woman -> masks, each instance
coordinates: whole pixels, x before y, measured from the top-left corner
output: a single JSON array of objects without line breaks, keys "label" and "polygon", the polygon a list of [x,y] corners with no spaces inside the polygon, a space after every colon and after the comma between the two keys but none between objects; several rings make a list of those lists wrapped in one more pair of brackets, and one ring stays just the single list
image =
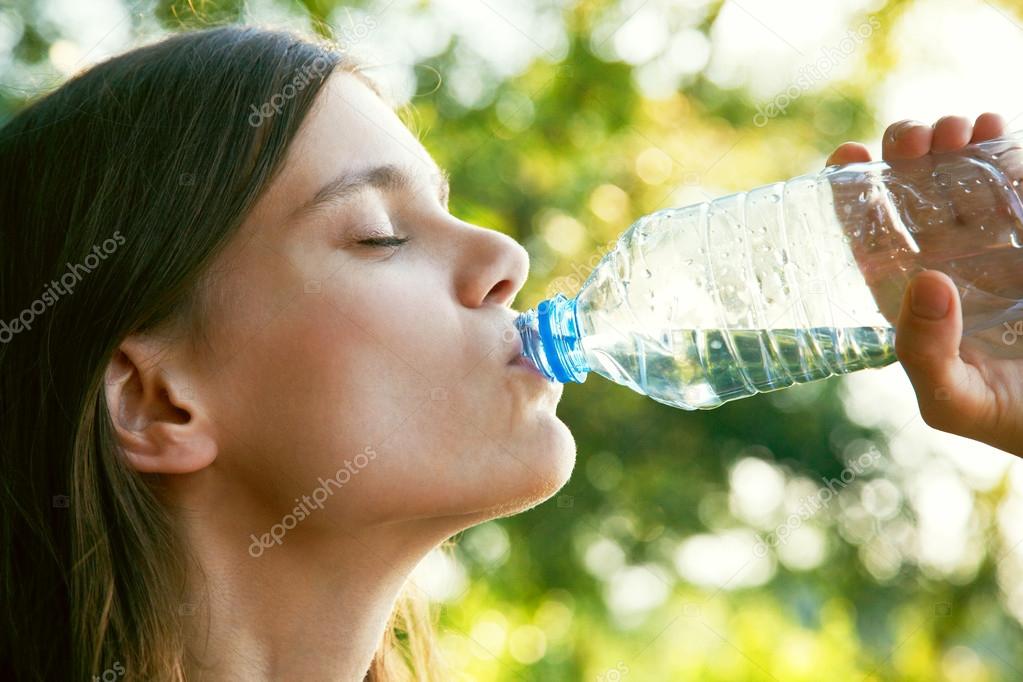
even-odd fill
[{"label": "woman", "polygon": [[[405,578],[425,554],[461,529],[530,507],[552,495],[570,477],[576,452],[571,434],[553,413],[561,390],[519,362],[511,304],[528,271],[526,252],[509,237],[462,222],[448,213],[445,176],[353,62],[337,51],[291,35],[246,28],[220,28],[179,35],[99,65],[23,111],[1,131],[0,400],[3,407],[2,475],[3,679],[275,680],[448,679],[432,652],[426,615]],[[1018,443],[1010,404],[993,400],[1019,374],[983,375],[985,365],[964,365],[956,350],[962,326],[954,286],[932,273],[919,277],[911,301],[899,323],[900,352],[932,425]],[[1001,120],[990,116],[976,122],[944,118],[930,133],[902,125],[905,137],[886,137],[885,154],[917,155],[1001,133]],[[865,148],[845,144],[830,161],[863,160]],[[926,392],[945,385],[941,404]]]},{"label": "woman", "polygon": [[554,413],[561,389],[521,363],[511,304],[527,275],[528,255],[513,239],[449,215],[445,175],[366,78],[343,54],[291,35],[246,28],[219,28],[175,36],[99,65],[25,110],[0,132],[3,197],[3,421],[4,679],[363,680],[400,679],[403,667],[420,679],[440,679],[426,636],[429,624],[402,596],[409,573],[427,552],[468,526],[526,509],[549,497],[568,479],[574,463],[574,438]]}]

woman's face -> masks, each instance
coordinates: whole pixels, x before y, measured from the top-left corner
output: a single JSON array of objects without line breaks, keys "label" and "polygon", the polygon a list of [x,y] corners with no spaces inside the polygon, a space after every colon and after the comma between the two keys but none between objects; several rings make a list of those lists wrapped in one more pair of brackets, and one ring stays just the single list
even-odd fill
[{"label": "woman's face", "polygon": [[[209,346],[199,365],[197,390],[214,426],[219,447],[215,466],[242,500],[279,517],[326,487],[310,515],[336,526],[454,515],[495,516],[518,511],[549,497],[569,479],[576,450],[570,431],[554,414],[562,389],[527,368],[509,363],[520,350],[510,305],[528,274],[528,253],[511,237],[458,220],[446,211],[446,185],[432,157],[385,103],[357,77],[339,71],[330,77],[288,153],[286,165],[211,270]],[[400,246],[364,241],[383,238],[408,239]]]}]

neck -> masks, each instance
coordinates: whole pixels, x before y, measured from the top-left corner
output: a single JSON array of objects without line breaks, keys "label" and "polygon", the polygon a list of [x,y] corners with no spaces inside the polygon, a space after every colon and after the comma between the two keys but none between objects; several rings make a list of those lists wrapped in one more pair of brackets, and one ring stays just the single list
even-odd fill
[{"label": "neck", "polygon": [[188,602],[180,611],[188,617],[189,679],[262,681],[300,679],[359,681],[363,680],[382,639],[397,600],[408,577],[420,559],[451,533],[436,535],[397,525],[330,534],[329,542],[317,541],[293,528],[280,544],[272,544],[255,558],[249,551],[249,538],[240,533],[220,534],[213,528],[197,524],[188,529],[186,539],[199,565],[191,572]]}]

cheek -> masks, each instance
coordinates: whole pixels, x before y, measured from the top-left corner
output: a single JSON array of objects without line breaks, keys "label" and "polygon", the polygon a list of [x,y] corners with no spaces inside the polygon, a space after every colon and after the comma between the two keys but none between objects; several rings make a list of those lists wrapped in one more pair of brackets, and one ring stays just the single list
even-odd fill
[{"label": "cheek", "polygon": [[415,272],[410,268],[399,276],[380,277],[372,287],[341,284],[333,311],[344,338],[344,349],[335,351],[348,354],[354,379],[369,385],[371,391],[386,393],[396,404],[404,406],[405,413],[421,401],[456,400],[465,394],[464,389],[472,385],[470,381],[461,381],[482,351],[471,343],[472,332],[464,328],[465,321],[437,273],[433,271]]},{"label": "cheek", "polygon": [[[355,522],[369,522],[435,512],[439,506],[433,495],[451,499],[453,477],[465,468],[467,454],[480,448],[477,432],[466,427],[466,421],[478,422],[482,393],[472,391],[472,381],[458,382],[453,379],[466,373],[456,363],[462,355],[462,335],[452,317],[454,310],[441,299],[392,294],[377,286],[373,294],[353,300],[352,289],[320,299],[289,316],[288,323],[277,327],[276,338],[268,338],[267,378],[280,398],[281,412],[268,421],[275,432],[266,440],[293,444],[294,454],[288,466],[308,480],[334,475],[349,459],[369,446],[376,456],[346,484],[343,495],[332,498],[332,513]],[[472,478],[479,483],[479,471]]]},{"label": "cheek", "polygon": [[317,294],[303,294],[282,307],[274,319],[237,346],[212,377],[216,394],[215,419],[228,455],[228,464],[243,474],[246,480],[270,498],[290,505],[292,498],[314,487],[318,477],[332,477],[347,459],[386,440],[422,400],[426,382],[415,369],[397,358],[387,343],[388,325],[365,319],[364,315],[341,312],[345,309],[324,290]]},{"label": "cheek", "polygon": [[[408,324],[385,317],[367,318],[364,310],[353,310],[330,300],[315,301],[294,317],[289,327],[277,341],[271,372],[282,375],[281,386],[290,404],[289,419],[282,422],[284,428],[316,435],[316,442],[307,442],[312,451],[323,451],[327,462],[331,462],[342,444],[356,445],[356,451],[382,440],[400,419],[414,408],[428,389],[428,382],[417,365],[409,341]],[[277,372],[277,364],[285,371]]]}]

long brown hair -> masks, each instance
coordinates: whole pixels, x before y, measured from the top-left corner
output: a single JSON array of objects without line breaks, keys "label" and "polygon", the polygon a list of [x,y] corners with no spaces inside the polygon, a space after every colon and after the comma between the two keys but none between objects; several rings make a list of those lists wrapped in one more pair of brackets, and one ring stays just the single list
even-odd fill
[{"label": "long brown hair", "polygon": [[[174,321],[197,335],[202,329],[202,274],[271,182],[326,76],[334,69],[350,70],[380,92],[345,53],[334,45],[287,32],[229,25],[178,34],[100,63],[23,109],[0,130],[0,459],[0,585],[3,631],[0,641],[0,679],[49,680],[121,679],[184,680],[183,590],[187,555],[158,496],[159,476],[138,474],[121,457],[106,404],[103,379],[106,366],[123,337]],[[405,597],[399,600],[367,680],[435,679],[429,607]]]}]

